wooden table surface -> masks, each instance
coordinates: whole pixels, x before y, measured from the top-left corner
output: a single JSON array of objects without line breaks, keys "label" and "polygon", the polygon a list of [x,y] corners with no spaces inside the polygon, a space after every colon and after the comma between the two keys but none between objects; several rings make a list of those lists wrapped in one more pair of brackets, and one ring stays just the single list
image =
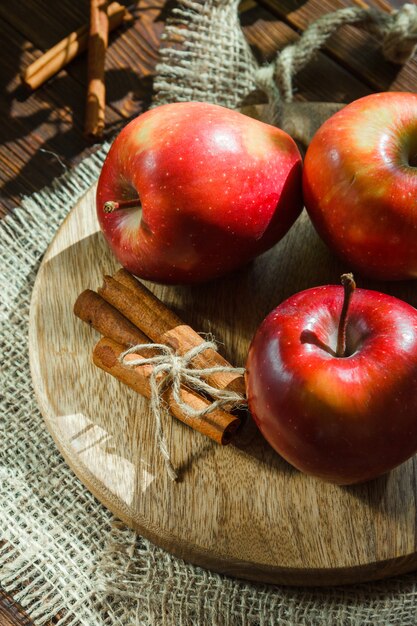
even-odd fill
[{"label": "wooden table surface", "polygon": [[[23,196],[39,190],[97,149],[99,144],[90,144],[83,135],[86,82],[86,54],[82,55],[35,92],[31,93],[24,89],[19,78],[20,72],[43,52],[69,33],[88,21],[89,0],[61,0],[55,3],[44,0],[21,0],[13,3],[0,3],[0,28],[2,39],[2,54],[0,60],[0,75],[5,86],[5,96],[0,101],[0,218],[13,210]],[[377,40],[354,27],[343,27],[308,67],[300,73],[295,82],[298,99],[347,102],[374,91],[397,90],[417,91],[417,58],[412,59],[405,66],[396,66],[383,60]],[[126,1],[135,20],[130,24],[122,26],[111,34],[106,61],[106,91],[107,97],[105,138],[110,138],[130,119],[145,109],[151,100],[153,76],[164,23],[175,2],[170,0],[141,0],[133,5]],[[309,23],[323,13],[352,4],[350,0],[244,0],[240,19],[246,35],[259,61],[271,59],[276,51],[296,39]],[[0,590],[0,626],[26,626],[34,624],[8,593]],[[398,7],[406,3],[399,0],[390,0],[391,7]],[[378,6],[378,0],[368,0],[369,5]]]}]

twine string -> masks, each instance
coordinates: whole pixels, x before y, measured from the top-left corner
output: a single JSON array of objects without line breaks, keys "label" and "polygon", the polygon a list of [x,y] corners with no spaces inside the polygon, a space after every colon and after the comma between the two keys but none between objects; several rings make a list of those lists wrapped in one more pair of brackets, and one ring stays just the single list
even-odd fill
[{"label": "twine string", "polygon": [[[242,394],[225,389],[219,389],[206,382],[205,378],[216,373],[233,373],[239,375],[243,375],[246,369],[229,366],[217,366],[201,368],[193,368],[192,363],[195,358],[205,351],[211,349],[217,351],[217,344],[213,341],[205,341],[180,356],[168,345],[153,343],[136,345],[123,352],[118,359],[124,365],[130,367],[152,366],[150,378],[151,397],[150,401],[151,411],[155,421],[157,445],[164,459],[167,471],[172,480],[177,480],[178,475],[172,464],[162,424],[163,418],[167,417],[168,413],[164,400],[164,394],[168,385],[171,385],[174,401],[185,415],[195,418],[202,418],[217,409],[221,409],[227,405],[229,409],[245,406],[245,399]],[[214,399],[204,409],[196,409],[183,400],[181,393],[181,386],[208,394]],[[140,352],[150,349],[155,350],[159,353],[150,357],[141,357]],[[129,354],[137,354],[139,358],[126,360]]]},{"label": "twine string", "polygon": [[297,42],[284,48],[270,64],[257,69],[255,76],[255,81],[259,89],[266,93],[268,101],[266,116],[269,123],[277,124],[281,116],[281,109],[283,102],[291,102],[293,98],[293,77],[310,62],[316,53],[337,30],[342,25],[360,23],[365,29],[374,34],[382,41],[382,50],[386,59],[395,63],[403,63],[414,54],[417,43],[417,6],[413,4],[405,4],[399,10],[386,13],[374,8],[367,9],[356,7],[343,8],[320,17],[307,28]]}]

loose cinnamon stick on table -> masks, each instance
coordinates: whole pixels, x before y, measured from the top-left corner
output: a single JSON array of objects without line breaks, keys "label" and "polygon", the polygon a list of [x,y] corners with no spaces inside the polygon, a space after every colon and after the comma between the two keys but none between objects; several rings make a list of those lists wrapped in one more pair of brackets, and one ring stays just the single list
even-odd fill
[{"label": "loose cinnamon stick on table", "polygon": [[[66,37],[46,52],[25,69],[21,76],[22,82],[31,89],[35,90],[55,74],[63,68],[73,59],[88,47],[88,38],[89,28],[87,23]],[[112,2],[108,7],[109,31],[111,31],[118,27],[129,15],[125,7],[116,2]]]},{"label": "loose cinnamon stick on table", "polygon": [[[108,338],[103,338],[96,345],[93,352],[93,360],[94,364],[134,390],[147,398],[151,398],[151,391],[149,378],[152,370],[151,366],[144,366],[128,367],[120,363],[119,359],[120,355],[124,350],[123,346]],[[218,443],[224,445],[230,442],[233,434],[239,425],[240,419],[218,408],[201,418],[196,418],[186,415],[174,400],[172,389],[170,385],[165,392],[163,398],[167,404],[170,412],[177,418],[195,430],[209,437]],[[197,410],[204,410],[211,403],[194,391],[181,386],[181,399],[188,405]],[[127,355],[132,359],[141,358],[140,355]]]},{"label": "loose cinnamon stick on table", "polygon": [[[141,283],[125,270],[121,268],[113,277],[105,275],[102,287],[98,289],[98,293],[155,342],[168,345],[181,355],[204,342],[203,338],[189,326],[184,323],[176,314],[167,307]],[[241,374],[226,372],[217,372],[207,376],[207,380],[210,384],[219,389],[228,389],[244,395],[246,391],[244,379]],[[230,367],[230,363],[214,350],[209,349],[194,358],[193,365],[197,368],[203,368],[219,366]]]},{"label": "loose cinnamon stick on table", "polygon": [[108,3],[107,0],[90,0],[90,23],[88,47],[88,85],[85,126],[85,135],[91,138],[100,137],[103,133],[105,122],[105,88],[104,75],[105,57],[108,41],[109,20],[107,12]]}]

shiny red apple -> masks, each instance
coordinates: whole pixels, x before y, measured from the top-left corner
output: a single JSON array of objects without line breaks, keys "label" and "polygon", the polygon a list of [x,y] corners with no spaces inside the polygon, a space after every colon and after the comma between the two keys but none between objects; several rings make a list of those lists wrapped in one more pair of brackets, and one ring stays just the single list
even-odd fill
[{"label": "shiny red apple", "polygon": [[199,102],[189,102],[164,105],[151,110],[130,122],[121,132],[112,145],[102,169],[97,188],[97,212],[102,231],[119,262],[132,273],[142,278],[165,283],[190,283],[208,280],[235,269],[274,245],[287,231],[300,213],[302,206],[301,175],[301,157],[293,140],[283,131],[223,107]]},{"label": "shiny red apple", "polygon": [[345,275],[345,290],[340,286],[325,286],[309,289],[292,296],[271,312],[258,329],[250,347],[247,363],[247,385],[249,408],[261,432],[274,449],[296,468],[326,481],[342,484],[362,482],[381,475],[417,453],[417,310],[397,298],[373,291],[353,288],[351,275]]},{"label": "shiny red apple", "polygon": [[318,232],[333,251],[352,267],[369,276],[382,279],[404,279],[417,277],[417,95],[413,93],[390,92],[374,94],[360,99],[346,106],[324,123],[315,135],[306,153],[303,180],[305,205]]}]

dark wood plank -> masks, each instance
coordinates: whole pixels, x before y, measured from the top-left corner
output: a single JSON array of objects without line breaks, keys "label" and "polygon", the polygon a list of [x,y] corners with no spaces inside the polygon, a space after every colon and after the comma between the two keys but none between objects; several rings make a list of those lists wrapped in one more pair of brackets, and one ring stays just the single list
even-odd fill
[{"label": "dark wood plank", "polygon": [[[294,81],[295,94],[297,99],[316,101],[347,102],[370,93],[369,87],[363,82],[355,77],[324,53],[318,53],[306,69],[300,72]],[[298,35],[295,30],[275,17],[271,12],[260,6],[241,15],[241,22],[247,39],[259,60],[264,62],[272,60],[279,50],[299,39]]]},{"label": "dark wood plank", "polygon": [[[374,90],[380,91],[389,90],[416,90],[417,61],[415,57],[402,67],[385,60],[381,52],[380,44],[376,38],[353,26],[344,26],[333,36],[328,41],[325,50],[344,67],[364,81]],[[259,0],[259,3],[266,7],[278,17],[286,21],[291,27],[303,30],[320,16],[340,8],[353,5],[350,0],[309,0],[305,1],[297,0]],[[397,2],[398,7],[406,2]]]},{"label": "dark wood plank", "polygon": [[0,36],[3,42],[1,67],[3,77],[7,84],[5,97],[0,100],[0,113],[4,121],[0,128],[0,137],[2,160],[6,162],[7,180],[3,182],[1,192],[3,204],[9,208],[18,201],[21,194],[31,192],[45,185],[55,176],[61,173],[63,169],[58,160],[42,149],[57,153],[64,162],[69,158],[72,150],[81,151],[85,146],[81,128],[76,124],[77,110],[82,93],[80,86],[73,81],[67,82],[68,97],[64,101],[64,96],[57,83],[62,81],[62,77],[56,77],[55,85],[49,84],[41,92],[29,95],[23,92],[17,74],[19,58],[29,59],[34,57],[32,51],[25,46],[25,40],[4,21],[0,21]]},{"label": "dark wood plank", "polygon": [[0,3],[0,15],[5,21],[9,21],[26,40],[32,42],[37,49],[45,50],[51,47],[81,25],[89,21],[89,0],[77,0],[73,2],[62,0],[58,2],[50,2],[50,0],[23,0],[15,3],[11,7],[10,3]]},{"label": "dark wood plank", "polygon": [[[0,216],[18,204],[21,196],[42,188],[63,171],[62,163],[67,166],[77,163],[93,149],[83,136],[86,72],[86,55],[82,56],[31,95],[24,90],[18,77],[18,72],[42,53],[37,44],[49,41],[46,35],[38,35],[39,15],[35,9],[41,0],[37,4],[25,1],[16,12],[7,11],[4,20],[0,20],[0,35],[3,41],[2,72],[7,84],[6,97],[0,104],[0,114],[9,122],[0,126],[0,161],[4,165],[0,180],[1,191],[0,198]],[[160,37],[163,27],[163,18],[159,19],[164,2],[159,1],[143,3],[134,24],[112,34],[106,61],[107,102],[106,113],[106,137],[111,137],[128,120],[149,106],[152,90],[152,73],[157,60]],[[54,4],[49,13],[56,7],[55,23],[61,14],[61,3]],[[80,25],[79,12],[76,19],[71,22],[71,29]],[[32,41],[28,42],[17,28],[32,36]],[[51,43],[57,42],[55,33]],[[68,9],[69,3],[62,2]]]},{"label": "dark wood plank", "polygon": [[[106,101],[108,106],[124,119],[129,119],[138,114],[150,104],[152,82],[150,78],[158,58],[158,48],[164,24],[164,0],[146,0],[139,3],[137,8],[132,11],[135,18],[133,24],[126,24],[110,34],[109,47],[106,57]],[[30,39],[39,50],[36,56],[40,56],[41,52],[49,48],[71,31],[89,20],[88,0],[80,0],[77,4],[78,11],[73,11],[73,3],[68,0],[64,0],[51,6],[48,0],[24,0],[19,5],[19,11],[11,14],[0,6],[0,14],[12,24],[14,28]],[[66,68],[66,72],[84,86],[86,85],[86,54],[83,54]],[[55,25],[46,33],[41,16],[45,14],[48,6],[48,20]],[[28,11],[33,11],[36,6],[35,26],[29,25],[26,16]],[[68,20],[67,29],[62,28],[62,19]],[[61,28],[54,28],[59,23]],[[108,110],[105,117],[108,119]]]},{"label": "dark wood plank", "polygon": [[106,58],[106,92],[108,101],[114,109],[124,120],[128,120],[142,112],[149,106],[151,101],[154,69],[159,57],[159,45],[164,26],[163,20],[159,18],[161,14],[161,2],[151,2],[147,11],[144,6],[136,15],[134,23],[130,28],[121,31],[119,36],[109,48]]},{"label": "dark wood plank", "polygon": [[10,596],[0,589],[0,626],[33,626],[33,622],[27,615],[20,605],[13,601]]}]

